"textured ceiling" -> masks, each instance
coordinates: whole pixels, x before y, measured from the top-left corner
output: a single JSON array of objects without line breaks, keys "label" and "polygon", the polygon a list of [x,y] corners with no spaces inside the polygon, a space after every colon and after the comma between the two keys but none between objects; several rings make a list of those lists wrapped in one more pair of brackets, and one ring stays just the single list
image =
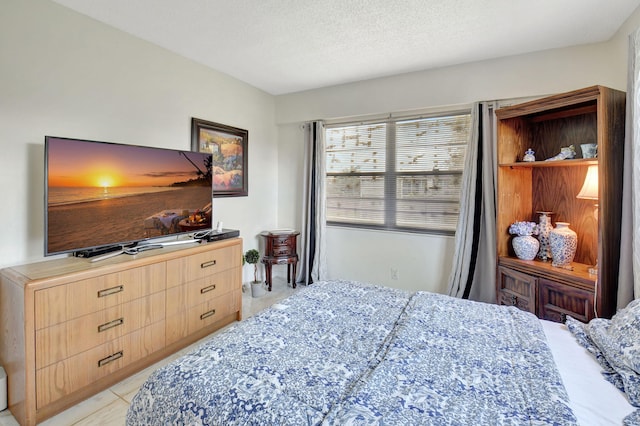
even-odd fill
[{"label": "textured ceiling", "polygon": [[570,46],[609,40],[639,4],[639,0],[312,0],[53,0],[57,3],[241,80],[274,95],[487,59]]}]

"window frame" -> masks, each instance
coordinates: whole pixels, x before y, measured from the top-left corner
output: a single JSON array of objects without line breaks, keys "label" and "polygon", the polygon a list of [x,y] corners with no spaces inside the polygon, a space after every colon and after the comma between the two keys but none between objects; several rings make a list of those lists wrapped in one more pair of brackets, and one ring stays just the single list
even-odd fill
[{"label": "window frame", "polygon": [[[354,119],[330,122],[325,122],[325,145],[327,141],[327,132],[335,128],[381,124],[385,124],[386,128],[385,149],[385,172],[325,172],[325,183],[332,176],[346,177],[379,176],[384,178],[384,220],[382,224],[339,221],[327,219],[326,226],[345,228],[366,229],[377,231],[402,232],[432,235],[442,235],[451,236],[455,235],[456,229],[441,229],[430,227],[416,227],[397,225],[397,204],[398,178],[404,176],[458,176],[462,182],[464,170],[464,161],[460,170],[453,171],[449,170],[443,171],[434,170],[412,171],[396,171],[397,156],[396,143],[396,124],[400,122],[425,119],[453,117],[463,115],[471,116],[471,105],[452,109],[444,109],[433,112],[396,116],[389,114],[382,117],[363,120]],[[471,137],[472,130],[469,126],[466,144],[465,153],[466,158]],[[458,216],[463,187],[461,185],[457,201]],[[471,119],[468,124],[471,126]]]}]

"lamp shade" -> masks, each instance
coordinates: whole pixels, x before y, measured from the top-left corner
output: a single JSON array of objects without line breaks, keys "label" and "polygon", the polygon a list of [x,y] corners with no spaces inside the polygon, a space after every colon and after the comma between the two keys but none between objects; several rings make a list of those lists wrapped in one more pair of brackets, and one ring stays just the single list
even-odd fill
[{"label": "lamp shade", "polygon": [[578,199],[598,200],[598,165],[589,165],[587,172],[582,188],[577,196]]}]

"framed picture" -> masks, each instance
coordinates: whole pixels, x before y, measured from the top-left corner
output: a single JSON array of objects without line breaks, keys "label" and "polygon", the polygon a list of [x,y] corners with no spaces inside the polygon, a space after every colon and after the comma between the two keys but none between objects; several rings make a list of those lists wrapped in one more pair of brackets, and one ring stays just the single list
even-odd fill
[{"label": "framed picture", "polygon": [[248,131],[246,130],[203,120],[192,117],[192,151],[212,153],[212,167],[213,189],[214,196],[248,196],[247,155]]}]

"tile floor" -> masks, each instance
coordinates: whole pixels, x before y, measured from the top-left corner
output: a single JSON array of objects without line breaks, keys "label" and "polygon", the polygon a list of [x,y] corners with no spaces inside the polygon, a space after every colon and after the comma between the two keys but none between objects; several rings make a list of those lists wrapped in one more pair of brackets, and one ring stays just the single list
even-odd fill
[{"label": "tile floor", "polygon": [[[81,426],[86,425],[121,426],[125,424],[126,413],[130,402],[140,387],[152,371],[184,354],[201,343],[197,342],[192,345],[147,368],[100,393],[41,423],[44,426]],[[293,293],[296,289],[291,288],[284,278],[273,277],[272,291],[257,298],[251,297],[251,289],[247,288],[243,294],[243,318],[247,318]],[[17,422],[8,409],[0,412],[0,426],[18,426]]]}]

